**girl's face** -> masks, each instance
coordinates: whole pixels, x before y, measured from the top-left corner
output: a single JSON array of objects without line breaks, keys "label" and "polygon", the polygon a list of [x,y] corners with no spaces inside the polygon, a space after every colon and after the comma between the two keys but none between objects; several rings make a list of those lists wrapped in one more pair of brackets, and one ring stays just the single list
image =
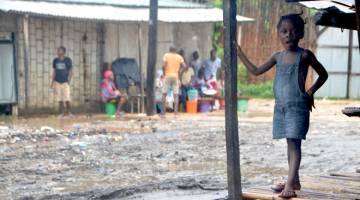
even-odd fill
[{"label": "girl's face", "polygon": [[301,39],[301,33],[298,32],[300,31],[297,31],[292,22],[288,20],[283,20],[285,21],[282,21],[278,30],[278,36],[283,46],[286,50],[296,50],[298,47],[299,40]]},{"label": "girl's face", "polygon": [[110,80],[114,80],[114,75],[112,74],[111,73]]}]

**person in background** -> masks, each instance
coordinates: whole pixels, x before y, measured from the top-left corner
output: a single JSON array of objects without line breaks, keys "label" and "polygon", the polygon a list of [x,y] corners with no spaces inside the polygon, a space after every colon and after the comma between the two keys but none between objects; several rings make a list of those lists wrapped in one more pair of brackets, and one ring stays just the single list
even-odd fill
[{"label": "person in background", "polygon": [[189,64],[190,64],[190,67],[192,67],[194,71],[195,75],[195,77],[198,77],[198,73],[201,67],[201,62],[200,60],[198,51],[194,51],[192,54],[191,60]]},{"label": "person in background", "polygon": [[126,94],[122,94],[119,90],[117,90],[115,85],[114,82],[114,76],[112,71],[110,70],[106,70],[104,73],[104,78],[101,84],[101,94],[102,100],[104,103],[108,103],[109,102],[114,101],[118,102],[117,113],[115,114],[119,117],[121,117],[123,115],[122,108],[125,103],[126,103],[128,98]]},{"label": "person in background", "polygon": [[207,90],[207,84],[205,80],[204,71],[204,70],[202,67],[200,70],[199,68],[198,76],[193,80],[192,87],[197,90],[198,90],[199,94],[199,96],[204,96],[204,95],[203,91]]},{"label": "person in background", "polygon": [[205,80],[208,81],[211,79],[215,79],[216,80],[218,69],[222,68],[221,67],[221,59],[217,57],[217,53],[215,49],[212,49],[210,52],[210,58],[206,59],[202,64],[203,69],[204,67],[204,72]]},{"label": "person in background", "polygon": [[70,104],[71,98],[70,89],[70,85],[73,73],[72,72],[72,60],[68,57],[65,56],[66,51],[66,47],[60,46],[57,50],[57,59],[56,57],[53,61],[52,67],[53,69],[52,76],[51,87],[55,89],[55,97],[56,99],[59,103],[59,107],[60,117],[64,117],[67,116],[71,117],[72,115],[70,111]]},{"label": "person in background", "polygon": [[182,56],[177,53],[176,52],[176,48],[172,46],[169,48],[169,52],[164,54],[163,59],[163,73],[165,78],[164,81],[163,93],[163,97],[162,99],[164,108],[166,108],[166,96],[167,96],[169,92],[173,92],[174,100],[174,109],[175,115],[178,111],[179,93],[179,80],[181,68],[185,66],[185,62]]},{"label": "person in background", "polygon": [[178,53],[183,59],[186,66],[188,64],[187,60],[185,56],[185,51],[182,49],[181,48],[178,52]]},{"label": "person in background", "polygon": [[186,110],[187,93],[191,88],[191,83],[193,82],[195,73],[194,72],[193,68],[188,66],[189,65],[185,65],[184,69],[183,67],[180,74],[181,90],[181,96],[180,101],[183,106],[184,109],[182,110]]},{"label": "person in background", "polygon": [[162,70],[158,70],[157,73],[157,75],[155,83],[155,94],[156,112],[161,115],[162,117],[165,111],[165,110],[162,104],[162,94],[164,83],[164,79],[163,72]]}]

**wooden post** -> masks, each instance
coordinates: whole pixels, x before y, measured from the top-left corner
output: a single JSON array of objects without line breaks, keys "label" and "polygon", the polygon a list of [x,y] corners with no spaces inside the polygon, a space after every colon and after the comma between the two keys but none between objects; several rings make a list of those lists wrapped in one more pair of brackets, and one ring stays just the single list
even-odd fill
[{"label": "wooden post", "polygon": [[157,51],[157,29],[158,7],[158,0],[150,0],[150,15],[149,22],[148,41],[149,39],[148,46],[148,50],[147,71],[147,86],[146,90],[147,102],[147,110],[146,112],[148,116],[154,115],[155,107],[155,94],[154,96],[155,89],[155,85],[154,85],[156,69]]},{"label": "wooden post", "polygon": [[[97,36],[97,42],[98,58],[97,56],[98,62],[96,72],[97,90],[100,91],[101,91],[100,87],[99,87],[103,77],[103,68],[105,60],[105,23],[103,22],[98,22],[96,26]],[[91,97],[90,99],[91,101],[86,104],[85,105],[87,110],[86,111],[86,112],[90,112],[94,109],[90,108],[92,107],[94,103],[93,101],[95,97]]]},{"label": "wooden post", "polygon": [[348,60],[347,77],[346,94],[346,95],[347,100],[350,96],[350,85],[352,70],[352,64],[353,42],[353,30],[349,30],[349,35],[348,52]]},{"label": "wooden post", "polygon": [[139,63],[140,81],[140,99],[141,97],[140,102],[141,109],[139,106],[138,108],[142,114],[144,111],[144,85],[143,76],[142,59],[142,55],[141,46],[142,36],[141,25],[142,24],[138,23],[138,57]]},{"label": "wooden post", "polygon": [[356,16],[357,22],[357,26],[358,40],[359,52],[360,54],[360,0],[355,0]]},{"label": "wooden post", "polygon": [[225,111],[226,123],[225,125],[226,133],[227,167],[228,191],[229,199],[234,200],[241,199],[241,192],[242,194],[241,185],[240,163],[239,146],[238,124],[237,107],[237,56],[236,49],[237,51],[236,34],[237,29],[236,12],[237,8],[235,0],[223,0],[223,9],[224,13],[223,17],[224,23],[224,53],[225,75],[225,103],[226,107]]},{"label": "wooden post", "polygon": [[29,63],[30,63],[29,59],[30,54],[29,53],[29,16],[27,15],[26,14],[23,18],[23,25],[24,43],[24,68],[25,86],[24,84],[25,90],[25,110],[28,110],[29,100]]},{"label": "wooden post", "polygon": [[[99,66],[103,66],[103,65],[105,61],[105,23],[103,22],[99,22],[97,25],[97,35],[98,39],[99,57]],[[98,80],[100,81],[101,80],[103,75],[102,72],[102,68],[99,68],[99,74],[100,76]]]}]

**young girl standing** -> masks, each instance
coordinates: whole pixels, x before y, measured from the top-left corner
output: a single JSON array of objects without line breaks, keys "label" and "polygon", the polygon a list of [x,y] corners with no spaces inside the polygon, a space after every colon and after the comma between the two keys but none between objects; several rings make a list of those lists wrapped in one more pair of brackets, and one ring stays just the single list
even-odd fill
[{"label": "young girl standing", "polygon": [[[258,67],[253,64],[247,57],[240,47],[238,47],[238,55],[248,70],[255,75],[259,75],[264,73],[276,65],[276,74],[273,88],[275,99],[275,104],[273,120],[273,138],[276,139],[286,138],[287,142],[287,149],[289,170],[287,182],[274,185],[272,189],[282,193],[278,197],[287,198],[296,197],[295,190],[300,190],[301,187],[299,177],[299,168],[301,160],[301,142],[306,139],[306,135],[309,127],[309,113],[314,105],[314,94],[325,82],[328,76],[325,69],[310,50],[300,48],[298,45],[300,39],[304,38],[304,21],[299,14],[290,14],[281,17],[277,26],[278,36],[284,49],[283,51],[273,54],[265,63]],[[309,66],[312,66],[319,76],[310,89],[306,90],[305,87],[306,78]]]}]

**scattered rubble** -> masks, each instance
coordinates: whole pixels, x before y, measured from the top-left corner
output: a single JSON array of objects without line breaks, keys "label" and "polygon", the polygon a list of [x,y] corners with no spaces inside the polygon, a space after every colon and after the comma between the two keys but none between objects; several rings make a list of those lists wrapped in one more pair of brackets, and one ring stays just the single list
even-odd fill
[{"label": "scattered rubble", "polygon": [[[224,117],[222,113],[212,113],[193,115],[180,115],[173,119],[174,115],[168,115],[165,119],[145,118],[129,118],[122,121],[92,118],[80,122],[76,118],[61,127],[55,126],[53,122],[44,120],[52,125],[35,126],[30,123],[3,123],[0,127],[0,199],[113,199],[144,199],[144,197],[155,197],[152,193],[160,190],[199,191],[218,197],[226,187],[226,162]],[[360,135],[353,132],[360,129],[360,123],[355,123],[356,119],[338,115],[327,116],[330,112],[336,113],[341,104],[333,106],[318,104],[317,108],[322,112],[322,106],[327,108],[326,112],[313,113],[312,123],[309,135],[303,146],[303,161],[301,167],[301,174],[321,174],[337,171],[350,172],[360,165],[360,161],[356,159],[360,153],[358,146]],[[266,112],[258,116],[244,116],[239,119],[241,161],[243,186],[248,187],[252,185],[269,185],[273,180],[286,176],[287,163],[286,158],[286,142],[271,140],[271,107],[264,103],[254,103],[251,112]]]}]

